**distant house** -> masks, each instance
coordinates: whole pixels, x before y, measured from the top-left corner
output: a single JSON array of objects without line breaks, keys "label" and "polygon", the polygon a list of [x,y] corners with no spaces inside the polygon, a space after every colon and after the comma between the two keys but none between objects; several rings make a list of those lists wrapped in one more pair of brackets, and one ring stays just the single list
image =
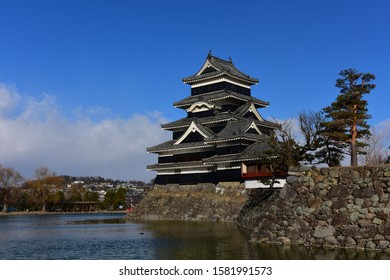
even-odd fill
[{"label": "distant house", "polygon": [[258,84],[258,79],[253,78],[237,69],[231,59],[224,60],[214,56],[209,53],[202,67],[193,75],[181,80],[191,86],[191,95],[179,101],[173,103],[174,107],[187,111],[187,117],[162,125],[162,128],[172,132],[172,140],[147,148],[147,152],[158,154],[158,163],[147,166],[147,170],[157,171],[156,184],[181,184],[214,183],[230,181],[248,181],[271,176],[267,166],[262,164],[261,160],[268,147],[266,139],[272,134],[277,127],[275,123],[265,120],[257,110],[269,106],[268,102],[256,98],[251,95],[251,86]]}]

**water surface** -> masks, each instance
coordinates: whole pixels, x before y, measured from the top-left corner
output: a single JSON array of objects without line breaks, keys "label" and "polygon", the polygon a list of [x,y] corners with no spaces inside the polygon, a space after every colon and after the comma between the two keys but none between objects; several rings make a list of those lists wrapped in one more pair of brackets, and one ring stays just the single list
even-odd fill
[{"label": "water surface", "polygon": [[249,243],[249,233],[238,229],[234,225],[225,223],[199,222],[169,222],[165,221],[136,223],[132,222],[124,223],[124,214],[64,214],[62,215],[18,215],[0,216],[0,259],[8,259],[12,260],[21,259],[35,260],[66,259],[81,259],[85,260],[100,259],[154,259],[158,260],[167,259],[223,259],[390,259],[386,253],[355,251],[357,250],[328,250],[298,246],[261,246]]}]

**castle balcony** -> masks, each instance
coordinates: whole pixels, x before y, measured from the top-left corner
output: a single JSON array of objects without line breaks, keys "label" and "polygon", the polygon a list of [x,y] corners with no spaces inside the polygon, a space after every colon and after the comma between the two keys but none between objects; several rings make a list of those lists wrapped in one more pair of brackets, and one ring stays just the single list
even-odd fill
[{"label": "castle balcony", "polygon": [[249,189],[254,188],[271,188],[270,184],[273,178],[276,178],[272,187],[275,188],[279,188],[283,187],[286,181],[287,173],[285,172],[273,172],[269,165],[258,163],[242,163],[241,173],[241,177],[245,180],[245,188]]},{"label": "castle balcony", "polygon": [[273,176],[273,173],[270,171],[256,171],[254,172],[250,172],[242,173],[242,178],[248,179],[259,178],[269,178]]}]

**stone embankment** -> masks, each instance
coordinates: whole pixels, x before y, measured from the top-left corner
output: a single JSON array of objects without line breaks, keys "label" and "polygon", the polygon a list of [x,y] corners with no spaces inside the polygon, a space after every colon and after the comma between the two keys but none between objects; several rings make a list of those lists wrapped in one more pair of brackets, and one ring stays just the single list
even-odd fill
[{"label": "stone embankment", "polygon": [[197,221],[224,221],[231,222],[235,221],[247,199],[244,184],[234,183],[219,183],[218,185],[210,184],[186,185],[155,185],[153,189],[147,194],[139,204],[137,204],[127,218],[129,220],[135,219],[140,220],[174,220]]},{"label": "stone embankment", "polygon": [[290,168],[286,186],[279,190],[256,190],[249,194],[248,204],[243,208],[238,221],[241,226],[252,228],[253,232],[251,238],[252,242],[284,244],[303,244],[311,246],[338,247],[389,251],[390,239],[390,165],[373,167],[341,168]]}]

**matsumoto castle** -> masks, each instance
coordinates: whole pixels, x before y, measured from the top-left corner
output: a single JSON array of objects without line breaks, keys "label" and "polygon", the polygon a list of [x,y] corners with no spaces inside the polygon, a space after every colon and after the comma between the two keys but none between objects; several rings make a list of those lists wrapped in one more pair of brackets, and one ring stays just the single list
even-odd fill
[{"label": "matsumoto castle", "polygon": [[191,95],[179,101],[173,103],[174,107],[186,110],[187,117],[162,125],[163,129],[172,131],[172,140],[147,148],[148,152],[158,154],[158,163],[146,167],[158,173],[154,184],[186,184],[257,181],[271,175],[266,165],[261,165],[261,159],[264,155],[268,146],[265,139],[271,135],[278,126],[274,123],[263,119],[258,109],[268,107],[269,103],[251,96],[251,86],[258,83],[258,79],[249,76],[236,68],[231,59],[224,60],[214,56],[210,52],[200,70],[193,75],[182,79],[185,84],[191,85]]}]

